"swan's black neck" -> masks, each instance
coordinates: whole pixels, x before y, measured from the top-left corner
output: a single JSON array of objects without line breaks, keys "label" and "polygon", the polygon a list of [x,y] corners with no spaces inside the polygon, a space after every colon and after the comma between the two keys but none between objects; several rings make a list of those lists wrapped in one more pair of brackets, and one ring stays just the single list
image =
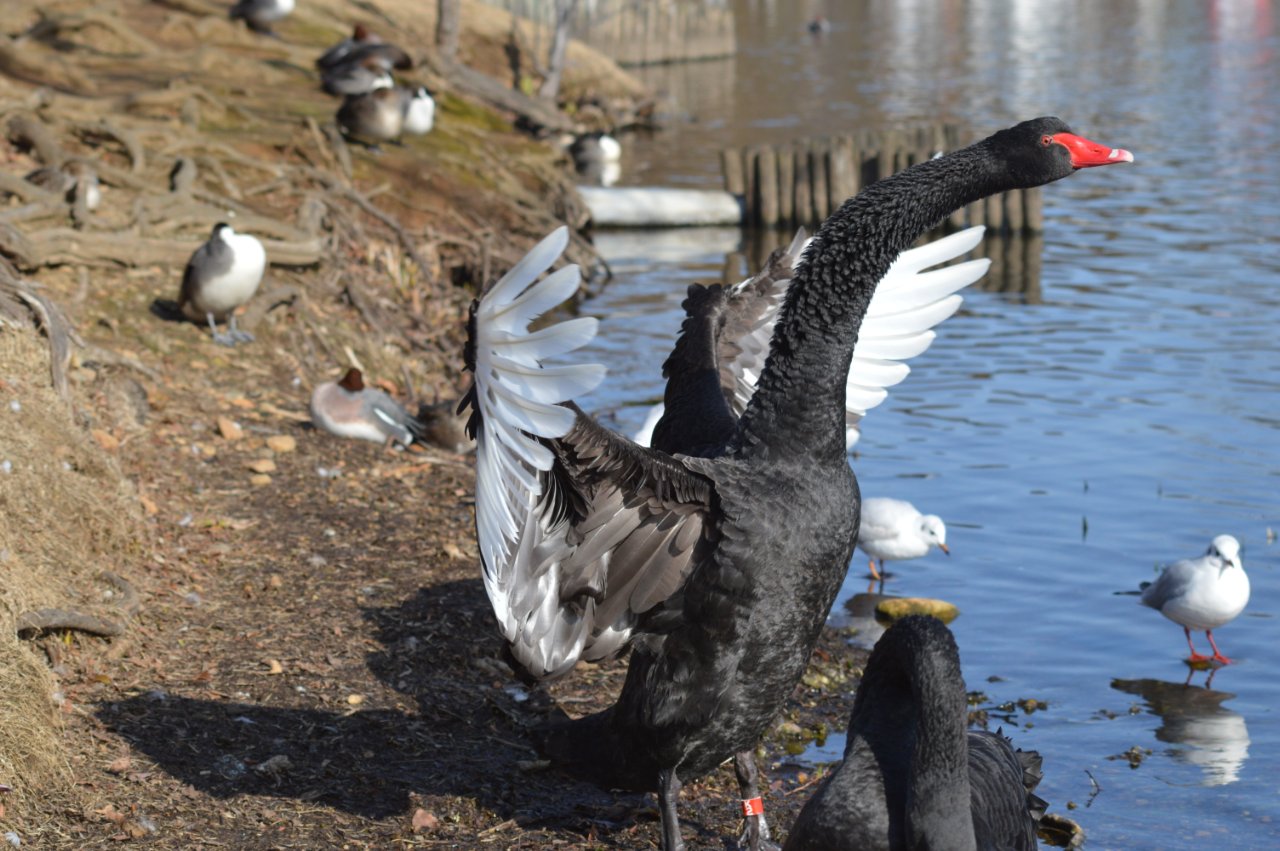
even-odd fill
[{"label": "swan's black neck", "polygon": [[934,847],[939,837],[950,837],[947,847],[960,849],[972,847],[974,832],[971,809],[966,722],[967,703],[955,641],[941,623],[931,618],[908,618],[886,632],[873,652],[857,695],[849,727],[850,746],[856,738],[868,741],[875,753],[885,781],[885,795],[890,811],[903,813],[899,828],[908,848]]},{"label": "swan's black neck", "polygon": [[736,449],[741,453],[844,455],[844,406],[846,378],[861,322],[877,285],[899,254],[953,211],[983,197],[1012,187],[1013,182],[983,141],[975,145],[917,165],[871,185],[845,203],[818,229],[789,287],[771,345],[769,357],[755,393],[740,422]]}]

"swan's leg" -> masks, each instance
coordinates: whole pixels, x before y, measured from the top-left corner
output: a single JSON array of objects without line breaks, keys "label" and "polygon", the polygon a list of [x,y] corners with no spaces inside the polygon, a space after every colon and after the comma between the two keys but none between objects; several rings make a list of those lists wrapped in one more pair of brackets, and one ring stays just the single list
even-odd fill
[{"label": "swan's leg", "polygon": [[1212,659],[1224,665],[1232,664],[1232,660],[1222,654],[1217,647],[1214,641],[1211,630],[1207,630],[1206,635],[1211,646],[1214,652]]},{"label": "swan's leg", "polygon": [[658,792],[659,806],[662,822],[662,851],[686,851],[681,837],[678,817],[677,806],[681,785],[674,769],[664,769],[659,772],[659,787]]},{"label": "swan's leg", "polygon": [[[1211,658],[1197,653],[1191,639],[1191,633],[1189,627],[1184,627],[1184,631],[1188,645],[1190,649],[1190,656],[1188,661],[1193,662],[1198,662],[1207,661]],[[1210,640],[1212,645],[1212,638]]]},{"label": "swan's leg", "polygon": [[743,831],[739,839],[739,847],[754,851],[779,851],[780,846],[770,841],[770,835],[768,825],[764,815],[760,789],[760,774],[753,751],[745,750],[736,754],[734,760],[735,771],[739,785],[745,823]]}]

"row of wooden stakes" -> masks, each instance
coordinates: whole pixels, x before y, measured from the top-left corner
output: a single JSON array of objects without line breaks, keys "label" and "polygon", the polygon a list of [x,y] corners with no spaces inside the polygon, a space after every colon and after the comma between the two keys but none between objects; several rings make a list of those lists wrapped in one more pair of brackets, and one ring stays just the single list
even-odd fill
[{"label": "row of wooden stakes", "polygon": [[[757,145],[722,150],[721,160],[726,191],[743,199],[745,224],[766,227],[816,226],[866,185],[926,159],[961,146],[961,130],[954,124],[941,124],[900,130],[866,131],[850,135],[799,140],[775,146]],[[976,225],[987,225],[988,236],[1042,233],[1043,214],[1041,190],[1037,188],[994,195],[954,213],[945,225],[950,230]]]}]

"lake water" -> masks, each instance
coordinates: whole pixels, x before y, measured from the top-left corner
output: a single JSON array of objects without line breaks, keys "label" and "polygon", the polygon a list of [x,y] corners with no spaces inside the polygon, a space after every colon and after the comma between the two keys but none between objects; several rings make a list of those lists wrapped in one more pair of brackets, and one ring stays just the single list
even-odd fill
[{"label": "lake water", "polygon": [[[656,69],[650,80],[675,98],[685,117],[660,134],[624,140],[624,183],[718,187],[720,147],[845,132],[863,126],[952,120],[983,134],[1032,116],[1056,113],[1089,138],[1134,151],[1136,164],[1083,172],[1044,189],[1046,226],[1038,278],[967,292],[965,304],[885,404],[869,413],[853,464],[865,495],[899,496],[947,520],[952,553],[899,564],[887,592],[950,599],[962,612],[954,624],[968,685],[998,703],[1033,697],[1049,708],[1003,724],[1019,746],[1040,750],[1046,769],[1040,795],[1086,828],[1089,849],[1280,848],[1280,665],[1276,620],[1280,551],[1268,531],[1280,528],[1280,271],[1280,43],[1269,2],[1141,2],[1077,4],[1031,0],[799,3],[739,2],[742,54],[730,61]],[[661,393],[660,366],[679,327],[682,291],[690,282],[718,280],[781,238],[721,230],[599,235],[598,244],[618,275],[584,310],[604,319],[593,354],[612,369],[606,385],[584,401],[630,432]],[[1161,563],[1197,555],[1221,532],[1240,538],[1253,591],[1246,614],[1216,633],[1220,647],[1239,664],[1190,678],[1181,629],[1127,595]],[[845,587],[845,601],[867,589],[865,560],[857,556]],[[831,31],[816,41],[802,26],[818,10],[831,20]],[[1152,751],[1135,767],[1119,755],[1134,747]]]}]

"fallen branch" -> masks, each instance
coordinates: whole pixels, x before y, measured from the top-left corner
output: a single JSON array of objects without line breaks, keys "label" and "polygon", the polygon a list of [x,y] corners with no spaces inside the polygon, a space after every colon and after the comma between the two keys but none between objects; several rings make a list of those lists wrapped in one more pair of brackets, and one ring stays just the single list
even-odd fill
[{"label": "fallen branch", "polygon": [[33,638],[45,633],[60,630],[73,630],[104,637],[117,637],[124,633],[123,625],[106,619],[73,610],[50,608],[20,614],[16,620],[17,633],[20,638]]},{"label": "fallen branch", "polygon": [[[152,265],[184,265],[201,243],[193,241],[177,239],[172,240],[141,237],[125,232],[82,232],[67,228],[52,228],[23,236],[0,221],[0,252],[13,258],[21,268],[30,269],[66,264],[133,267]],[[272,265],[307,266],[319,263],[323,256],[321,241],[316,238],[300,241],[261,240]]]},{"label": "fallen branch", "polygon": [[10,140],[20,145],[35,150],[38,158],[47,166],[60,166],[66,158],[64,151],[47,126],[33,115],[23,113],[10,118],[8,133]]}]

